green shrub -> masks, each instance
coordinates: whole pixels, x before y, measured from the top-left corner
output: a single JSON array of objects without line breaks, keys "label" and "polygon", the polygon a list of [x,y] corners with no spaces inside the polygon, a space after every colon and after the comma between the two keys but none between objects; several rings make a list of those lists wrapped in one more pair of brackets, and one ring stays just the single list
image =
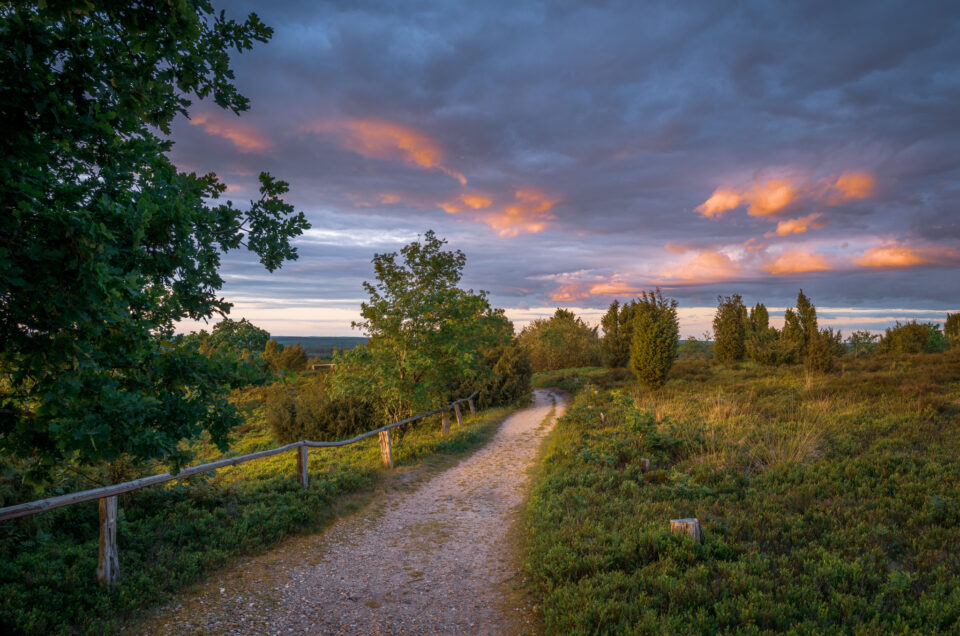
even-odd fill
[{"label": "green shrub", "polygon": [[713,321],[714,339],[714,359],[719,362],[726,363],[742,360],[745,354],[746,322],[746,310],[739,295],[735,295],[726,297],[718,296],[718,307]]},{"label": "green shrub", "polygon": [[663,385],[671,367],[678,355],[679,335],[676,300],[663,297],[658,288],[653,292],[642,292],[636,304],[633,326],[630,366],[638,380],[649,387],[659,387]]},{"label": "green shrub", "polygon": [[327,378],[323,376],[312,376],[291,384],[280,382],[265,390],[264,403],[262,407],[264,418],[276,441],[282,444],[300,440],[327,441],[348,438],[375,428],[383,424],[378,417],[380,412],[368,401],[354,397],[332,396]]},{"label": "green shrub", "polygon": [[877,349],[878,353],[895,354],[940,353],[949,347],[947,339],[941,331],[938,324],[928,323],[919,323],[914,320],[903,324],[898,321],[894,327],[886,329],[884,336],[880,340]]},{"label": "green shrub", "polygon": [[532,368],[529,360],[523,348],[516,341],[504,348],[493,369],[494,375],[487,385],[481,388],[478,397],[478,404],[483,407],[490,406],[501,406],[520,403],[529,399],[531,388]]}]

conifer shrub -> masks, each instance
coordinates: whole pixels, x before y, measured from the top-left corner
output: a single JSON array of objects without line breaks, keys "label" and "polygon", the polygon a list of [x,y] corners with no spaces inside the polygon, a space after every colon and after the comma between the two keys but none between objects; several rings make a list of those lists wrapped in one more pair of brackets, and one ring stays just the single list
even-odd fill
[{"label": "conifer shrub", "polygon": [[292,384],[281,382],[266,389],[262,408],[265,421],[277,442],[282,444],[305,439],[317,441],[328,441],[347,438],[372,429],[383,424],[376,408],[371,402],[358,397],[336,396],[331,394],[328,379],[318,375]]},{"label": "conifer shrub", "polygon": [[[495,361],[493,368],[494,373],[484,385],[479,388],[479,394],[477,398],[477,405],[481,407],[509,405],[519,403],[529,398],[531,389],[532,367],[529,359],[519,342],[515,341],[508,346],[504,347]],[[468,396],[473,390],[465,386],[460,397]]]},{"label": "conifer shrub", "polygon": [[938,353],[944,351],[949,347],[947,338],[940,329],[939,324],[927,323],[919,323],[914,320],[903,324],[898,321],[895,326],[887,329],[881,338],[877,348],[878,353],[895,354]]},{"label": "conifer shrub", "polygon": [[745,353],[745,340],[746,336],[745,327],[746,310],[744,306],[740,294],[726,297],[718,296],[718,307],[713,321],[714,337],[714,357],[718,362],[727,363],[742,360]]},{"label": "conifer shrub", "polygon": [[824,329],[811,336],[803,362],[805,368],[809,371],[819,373],[828,373],[835,369],[836,360],[839,356],[838,352],[843,347],[839,332],[835,332],[831,329]]},{"label": "conifer shrub", "polygon": [[636,301],[633,323],[633,332],[630,363],[631,369],[640,383],[653,388],[662,387],[673,363],[677,359],[679,343],[679,332],[676,300],[663,297],[659,288],[652,292],[642,292]]}]

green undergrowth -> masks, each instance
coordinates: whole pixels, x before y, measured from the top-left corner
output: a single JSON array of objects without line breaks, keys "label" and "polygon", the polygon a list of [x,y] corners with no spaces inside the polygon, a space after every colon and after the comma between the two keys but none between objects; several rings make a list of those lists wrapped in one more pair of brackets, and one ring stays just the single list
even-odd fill
[{"label": "green undergrowth", "polygon": [[[702,360],[677,363],[665,387],[655,392],[592,370],[608,389],[582,385],[549,441],[526,512],[527,569],[539,590],[547,633],[804,633],[960,633],[960,357],[939,354],[845,361],[841,373],[811,377],[798,368],[767,369],[747,364],[726,368]],[[669,519],[698,517],[703,527],[703,543],[669,532]],[[639,459],[649,458],[651,471],[642,472]]]},{"label": "green undergrowth", "polygon": [[[118,529],[121,581],[109,592],[97,586],[98,516],[96,501],[79,504],[0,525],[0,633],[103,633],[118,630],[125,616],[166,601],[174,593],[229,563],[234,556],[259,553],[291,534],[318,531],[337,517],[337,503],[350,493],[369,491],[388,474],[381,462],[376,436],[348,447],[309,450],[309,489],[302,489],[296,480],[294,453],[286,453],[161,486],[149,487],[121,497]],[[436,457],[456,455],[477,448],[489,439],[512,408],[496,408],[465,416],[464,428],[454,426],[449,437],[439,436],[439,416],[405,427],[392,447],[395,466],[411,468]],[[236,435],[227,457],[277,446],[255,411]],[[194,464],[224,457],[211,447],[202,447]],[[139,468],[141,473],[164,472],[161,466]]]}]

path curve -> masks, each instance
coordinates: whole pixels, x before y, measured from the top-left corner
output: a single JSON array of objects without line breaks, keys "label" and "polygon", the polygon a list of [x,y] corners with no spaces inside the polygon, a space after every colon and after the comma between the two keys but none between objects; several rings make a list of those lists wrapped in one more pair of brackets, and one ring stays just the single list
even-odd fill
[{"label": "path curve", "polygon": [[556,418],[546,419],[556,404],[556,416],[564,409],[563,397],[551,390],[535,390],[533,405],[507,418],[491,442],[459,463],[429,479],[414,491],[394,493],[378,510],[376,506],[336,523],[326,531],[296,542],[296,558],[268,553],[242,564],[207,584],[196,597],[165,608],[148,627],[149,633],[478,634],[511,634],[526,631],[519,608],[509,608],[511,585],[521,571],[510,535],[528,490],[532,466],[543,438],[552,428]]}]

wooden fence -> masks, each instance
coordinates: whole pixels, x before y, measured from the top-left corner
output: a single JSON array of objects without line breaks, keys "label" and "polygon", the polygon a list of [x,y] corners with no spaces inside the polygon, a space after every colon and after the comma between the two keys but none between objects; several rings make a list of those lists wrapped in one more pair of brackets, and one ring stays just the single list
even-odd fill
[{"label": "wooden fence", "polygon": [[297,466],[297,479],[305,489],[308,485],[307,453],[309,448],[337,447],[356,443],[374,435],[378,435],[382,460],[386,466],[393,468],[391,430],[402,425],[411,423],[438,413],[442,414],[441,434],[446,435],[450,429],[449,411],[453,410],[458,425],[463,425],[460,404],[467,403],[471,413],[476,413],[474,399],[479,392],[475,392],[468,397],[453,402],[443,407],[396,422],[342,441],[326,442],[303,440],[275,448],[247,454],[186,468],[176,474],[166,473],[108,486],[0,508],[0,521],[5,521],[91,500],[98,500],[100,525],[99,557],[97,575],[100,584],[111,585],[119,579],[119,557],[117,542],[118,495],[155,485],[275,455],[292,450],[296,452]]}]

